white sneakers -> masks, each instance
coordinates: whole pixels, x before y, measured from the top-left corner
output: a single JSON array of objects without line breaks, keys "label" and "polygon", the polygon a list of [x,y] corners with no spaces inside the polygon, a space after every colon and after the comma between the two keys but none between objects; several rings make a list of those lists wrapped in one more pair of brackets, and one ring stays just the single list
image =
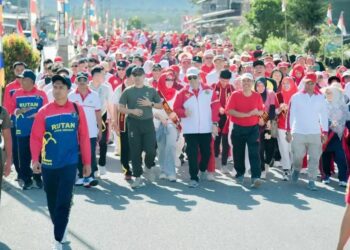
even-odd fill
[{"label": "white sneakers", "polygon": [[78,178],[75,183],[76,186],[82,186],[84,183],[84,178]]},{"label": "white sneakers", "polygon": [[222,174],[229,174],[229,170],[227,166],[228,165],[223,165],[222,164],[221,169]]},{"label": "white sneakers", "polygon": [[159,179],[164,180],[169,180],[171,182],[176,182],[177,178],[176,180],[176,175],[168,175],[164,173],[162,173],[159,175]]},{"label": "white sneakers", "polygon": [[100,176],[106,175],[107,174],[106,167],[102,166],[98,166]]},{"label": "white sneakers", "polygon": [[141,177],[136,177],[132,184],[131,183],[131,188],[136,189],[141,187],[144,186],[144,183]]},{"label": "white sneakers", "polygon": [[145,166],[143,175],[148,181],[153,182],[154,182],[156,178],[154,171],[154,168],[149,169],[149,168],[146,167]]},{"label": "white sneakers", "polygon": [[214,173],[210,172],[208,172],[207,175],[207,180],[210,181],[215,181],[215,178]]}]

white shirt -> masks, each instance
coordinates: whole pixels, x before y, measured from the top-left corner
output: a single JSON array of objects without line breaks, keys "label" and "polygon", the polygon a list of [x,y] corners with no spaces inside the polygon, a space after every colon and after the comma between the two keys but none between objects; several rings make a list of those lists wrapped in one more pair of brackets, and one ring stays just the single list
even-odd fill
[{"label": "white shirt", "polygon": [[[215,69],[213,70],[208,74],[207,73],[206,80],[208,86],[212,86],[213,84],[217,84],[219,82],[220,72],[217,72]],[[234,82],[234,80],[235,78],[233,73],[232,76],[229,82],[231,84],[235,83]]]},{"label": "white shirt", "polygon": [[89,91],[88,95],[84,98],[82,97],[80,93],[76,90],[77,91],[73,91],[68,95],[68,99],[72,102],[78,103],[79,104],[83,107],[86,118],[88,124],[89,136],[91,138],[96,138],[98,134],[98,126],[96,116],[96,112],[101,110],[101,106],[100,99],[97,93],[93,91],[89,90]]},{"label": "white shirt", "polygon": [[344,87],[345,94],[349,99],[350,97],[350,82],[349,82],[345,84],[345,89]]},{"label": "white shirt", "polygon": [[291,98],[290,105],[290,109],[287,120],[287,129],[290,129],[292,134],[294,133],[307,135],[310,134],[321,134],[321,128],[323,132],[328,132],[328,115],[327,104],[324,96],[320,94],[316,94],[310,95],[304,92],[298,92]]},{"label": "white shirt", "polygon": [[112,96],[113,98],[113,90],[110,84],[103,83],[98,87],[97,88],[93,86],[92,82],[90,82],[89,86],[91,90],[97,92],[100,99],[101,107],[101,111],[102,117],[107,111],[108,104],[109,105],[113,103]]}]

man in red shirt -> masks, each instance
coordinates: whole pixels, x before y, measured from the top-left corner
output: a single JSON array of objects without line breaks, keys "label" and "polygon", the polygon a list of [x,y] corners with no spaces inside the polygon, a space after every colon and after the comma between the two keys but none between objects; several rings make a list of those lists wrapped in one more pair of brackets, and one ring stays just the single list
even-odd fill
[{"label": "man in red shirt", "polygon": [[350,179],[349,179],[347,187],[346,200],[347,205],[345,213],[343,218],[339,240],[337,250],[343,250],[347,242],[350,237]]},{"label": "man in red shirt", "polygon": [[230,117],[231,120],[234,124],[231,137],[233,147],[234,165],[236,172],[237,172],[236,177],[238,183],[243,185],[245,170],[245,147],[248,146],[249,154],[249,159],[251,167],[251,174],[252,182],[251,187],[256,188],[261,185],[260,177],[261,173],[259,151],[259,118],[263,113],[263,101],[260,95],[252,90],[254,79],[252,75],[248,73],[246,73],[241,76],[243,90],[236,91],[232,94],[226,107],[226,111]]},{"label": "man in red shirt", "polygon": [[9,111],[9,109],[12,103],[12,95],[14,94],[15,90],[21,88],[21,78],[19,78],[19,75],[21,75],[27,66],[24,62],[15,62],[13,65],[14,75],[15,73],[16,78],[14,81],[6,85],[4,93],[3,106],[9,113],[11,120],[12,124],[11,129],[11,135],[13,139],[12,147],[13,163],[15,167],[17,174],[17,180],[20,180],[19,175],[20,171],[19,167],[18,152],[18,147],[16,138],[15,116],[14,114]]}]

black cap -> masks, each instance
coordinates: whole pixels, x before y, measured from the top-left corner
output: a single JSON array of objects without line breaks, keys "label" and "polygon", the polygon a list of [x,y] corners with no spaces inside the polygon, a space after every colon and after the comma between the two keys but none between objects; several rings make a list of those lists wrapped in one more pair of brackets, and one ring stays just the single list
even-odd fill
[{"label": "black cap", "polygon": [[116,63],[117,67],[122,68],[126,68],[128,64],[125,60],[121,60]]},{"label": "black cap", "polygon": [[104,68],[101,66],[98,65],[94,66],[91,70],[91,75],[94,76],[94,74],[103,72]]},{"label": "black cap", "polygon": [[220,78],[227,79],[231,79],[232,75],[232,73],[228,70],[222,70],[220,73]]},{"label": "black cap", "polygon": [[332,76],[328,78],[328,85],[329,85],[334,81],[339,82],[337,83],[341,83],[341,80],[336,76]]},{"label": "black cap", "polygon": [[154,69],[158,70],[162,70],[162,66],[158,63],[157,63],[152,66],[152,70],[156,70]]},{"label": "black cap", "polygon": [[14,69],[15,67],[20,65],[25,67],[26,69],[27,67],[26,63],[25,63],[21,61],[17,61],[13,64],[12,68]]},{"label": "black cap", "polygon": [[254,62],[253,63],[253,67],[260,66],[265,66],[264,62],[262,60],[258,60]]},{"label": "black cap", "polygon": [[56,73],[58,74],[65,73],[68,75],[70,74],[70,71],[66,68],[61,68],[59,69],[58,69]]},{"label": "black cap", "polygon": [[126,77],[129,78],[130,78],[132,74],[132,70],[137,67],[135,66],[137,65],[130,65],[126,70]]},{"label": "black cap", "polygon": [[202,63],[202,57],[198,56],[194,56],[192,59],[192,62],[201,63]]},{"label": "black cap", "polygon": [[81,78],[85,78],[87,81],[88,77],[88,74],[84,72],[79,72],[77,75],[76,79],[79,80]]},{"label": "black cap", "polygon": [[19,78],[30,78],[34,83],[36,79],[36,76],[34,72],[31,70],[27,69],[23,71],[21,75],[18,75]]},{"label": "black cap", "polygon": [[52,77],[52,81],[53,85],[56,81],[60,81],[65,85],[66,85],[68,89],[70,89],[72,84],[71,85],[71,81],[68,77],[64,77],[60,75],[55,75]]},{"label": "black cap", "polygon": [[132,70],[132,74],[133,76],[137,76],[144,75],[145,73],[144,69],[141,67],[134,67]]}]

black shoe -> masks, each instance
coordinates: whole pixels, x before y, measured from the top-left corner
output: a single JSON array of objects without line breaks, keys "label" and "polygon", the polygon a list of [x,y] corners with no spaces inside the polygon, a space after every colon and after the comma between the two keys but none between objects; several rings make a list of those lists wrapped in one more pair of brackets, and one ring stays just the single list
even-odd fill
[{"label": "black shoe", "polygon": [[29,190],[33,188],[33,181],[32,180],[28,181],[30,182],[24,183],[23,188],[23,190]]},{"label": "black shoe", "polygon": [[34,187],[38,189],[42,189],[43,187],[43,180],[42,182],[41,178],[37,178],[39,179],[34,179]]}]

